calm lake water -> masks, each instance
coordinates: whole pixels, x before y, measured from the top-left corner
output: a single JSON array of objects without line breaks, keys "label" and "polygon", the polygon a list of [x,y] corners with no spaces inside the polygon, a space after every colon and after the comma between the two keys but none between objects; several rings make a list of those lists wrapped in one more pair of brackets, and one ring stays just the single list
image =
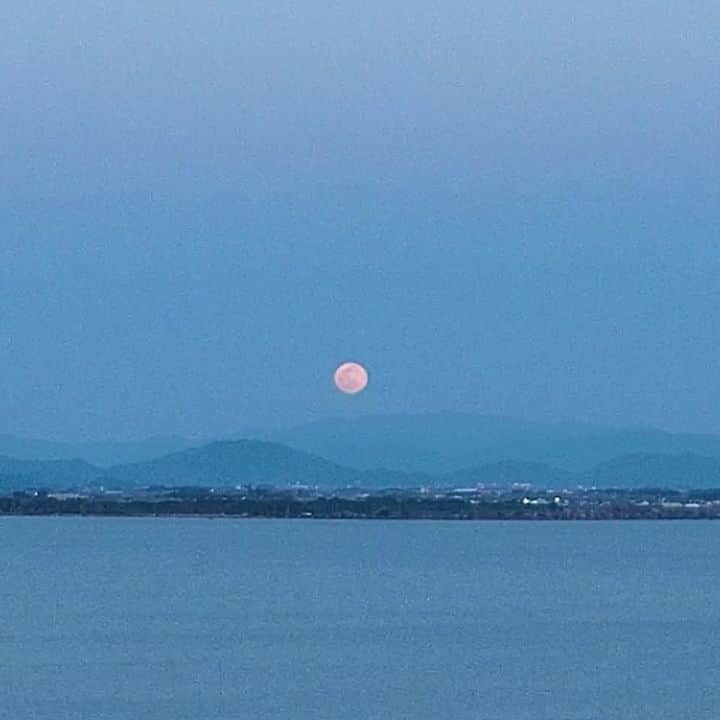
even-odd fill
[{"label": "calm lake water", "polygon": [[15,720],[205,720],[251,718],[304,719],[522,720],[707,719],[720,717],[720,522],[512,523],[370,522],[11,518],[0,521],[0,717]]}]

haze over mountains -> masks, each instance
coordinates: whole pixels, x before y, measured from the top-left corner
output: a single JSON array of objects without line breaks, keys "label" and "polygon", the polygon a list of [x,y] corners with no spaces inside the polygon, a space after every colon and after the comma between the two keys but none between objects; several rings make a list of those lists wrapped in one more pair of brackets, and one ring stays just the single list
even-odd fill
[{"label": "haze over mountains", "polygon": [[51,489],[81,486],[91,484],[97,479],[99,472],[98,468],[82,460],[25,460],[0,456],[0,489],[46,488]]},{"label": "haze over mountains", "polygon": [[91,484],[124,487],[156,485],[225,485],[252,484],[381,487],[432,485],[460,486],[528,483],[538,487],[568,487],[583,485],[626,487],[720,487],[720,436],[674,434],[651,428],[619,429],[568,423],[539,423],[500,417],[446,413],[437,415],[366,417],[350,420],[325,420],[278,433],[255,433],[262,438],[204,443],[177,437],[157,438],[139,442],[67,444],[0,436],[0,489],[27,487],[63,488]]},{"label": "haze over mountains", "polygon": [[616,428],[569,422],[540,422],[500,416],[453,413],[438,413],[423,415],[370,416],[353,419],[327,419],[281,432],[267,434],[262,438],[284,443],[294,448],[317,454],[338,463],[365,469],[380,467],[416,472],[443,473],[471,466],[508,460],[548,464],[564,470],[586,471],[598,464],[619,456],[634,453],[665,454],[689,453],[720,458],[720,436],[667,432],[653,428]]},{"label": "haze over mountains", "polygon": [[38,439],[26,439],[7,434],[0,434],[0,455],[26,460],[63,460],[80,459],[100,467],[108,467],[119,464],[146,461],[174,452],[202,444],[202,442],[171,435],[132,441],[92,441],[81,443],[67,443]]},{"label": "haze over mountains", "polygon": [[336,487],[356,483],[361,473],[335,464],[324,459],[278,444],[252,440],[214,442],[204,446],[188,449],[146,462],[118,466],[105,470],[107,482],[130,486],[168,485],[231,486],[242,484],[264,484],[280,486],[296,484]]}]

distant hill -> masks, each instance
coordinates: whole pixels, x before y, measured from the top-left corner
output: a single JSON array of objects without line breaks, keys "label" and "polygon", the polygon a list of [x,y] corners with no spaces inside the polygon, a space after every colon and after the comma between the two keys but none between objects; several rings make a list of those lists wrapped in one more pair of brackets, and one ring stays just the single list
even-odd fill
[{"label": "distant hill", "polygon": [[262,434],[260,438],[277,442],[324,457],[338,464],[365,469],[380,467],[409,472],[442,473],[509,460],[550,465],[567,471],[587,471],[599,464],[620,456],[637,453],[670,455],[684,453],[720,458],[720,436],[672,433],[652,428],[610,428],[579,423],[536,422],[497,416],[453,413],[420,415],[367,416],[353,419],[327,419],[279,432]]},{"label": "distant hill", "polygon": [[586,475],[585,484],[600,487],[647,488],[720,488],[720,459],[701,456],[688,453],[673,455],[664,455],[638,453],[620,457],[599,465]]},{"label": "distant hill", "polygon": [[[443,414],[424,416],[395,416],[319,422],[282,433],[291,445],[260,439],[221,441],[200,446],[181,438],[158,438],[136,443],[98,443],[76,446],[0,436],[0,447],[20,455],[38,453],[41,459],[25,459],[0,452],[0,490],[27,488],[65,489],[99,483],[121,487],[141,487],[151,485],[305,485],[331,487],[399,488],[436,485],[455,486],[530,484],[537,487],[554,488],[578,486],[619,487],[720,488],[720,438],[715,436],[673,434],[653,429],[617,430],[584,425],[536,423],[488,416]],[[42,455],[67,455],[84,447],[84,460],[77,456],[43,459]],[[133,459],[104,467],[114,457]],[[87,457],[96,457],[96,466],[87,461]]]},{"label": "distant hill", "polygon": [[0,455],[12,458],[26,460],[67,460],[80,457],[73,446],[65,443],[37,439],[23,438],[5,434],[0,434]]},{"label": "distant hill", "polygon": [[168,454],[203,445],[207,441],[192,440],[178,436],[171,435],[154,437],[141,440],[117,442],[113,441],[95,441],[80,444],[76,446],[76,457],[80,457],[93,464],[103,467],[109,467],[117,465],[148,461]]},{"label": "distant hill", "polygon": [[291,485],[296,483],[332,487],[339,487],[359,483],[362,476],[358,471],[337,465],[322,458],[275,443],[252,440],[216,442],[197,448],[192,448],[151,461],[113,467],[106,471],[107,482],[115,482],[125,486],[171,485],[228,486],[247,484]]},{"label": "distant hill", "polygon": [[540,488],[571,488],[579,486],[605,488],[629,488],[709,489],[720,488],[720,459],[685,453],[671,455],[637,453],[622,456],[600,464],[588,471],[574,472],[543,464],[512,461],[503,461],[465,469],[441,476],[442,484],[454,486],[474,486],[478,484],[504,486],[515,484],[527,484]]},{"label": "distant hill", "polygon": [[616,487],[720,488],[720,460],[691,454],[669,455],[632,454],[617,458],[584,472],[575,472],[544,464],[520,461],[498,461],[443,474],[408,473],[385,469],[357,470],[336,464],[319,457],[278,444],[259,441],[243,440],[212,443],[203,447],[190,449],[152,461],[115,467],[105,471],[105,482],[125,487],[168,485],[231,486],[245,484],[289,485],[296,484],[332,488],[352,486],[370,488],[401,488],[427,486],[473,487],[482,484],[488,486],[509,486],[515,483],[531,485],[540,488],[571,488],[579,486]]},{"label": "distant hill", "polygon": [[0,455],[27,460],[61,460],[82,459],[89,463],[103,467],[108,467],[119,464],[145,461],[202,444],[199,442],[176,436],[157,437],[134,441],[93,441],[76,444],[25,438],[4,434],[0,436]]},{"label": "distant hill", "polygon": [[[666,432],[653,428],[611,428],[580,423],[536,422],[507,417],[464,413],[436,413],[420,415],[365,416],[353,419],[327,419],[282,431],[248,431],[230,436],[232,440],[246,438],[285,445],[344,467],[365,470],[380,468],[403,473],[443,474],[507,461],[545,465],[567,471],[586,472],[601,464],[626,455],[677,455],[686,453],[720,460],[720,436]],[[137,441],[98,441],[70,444],[0,435],[0,455],[29,460],[81,459],[101,467],[142,463],[203,445],[202,441],[173,436],[151,438]]]},{"label": "distant hill", "polygon": [[157,485],[172,486],[190,485],[216,487],[248,484],[286,486],[296,484],[333,488],[352,486],[368,488],[398,488],[428,486],[461,487],[525,484],[540,488],[571,488],[579,485],[626,488],[655,487],[699,489],[720,487],[720,459],[690,454],[663,455],[638,453],[619,457],[584,472],[573,472],[543,464],[518,461],[501,461],[436,475],[377,469],[361,471],[335,464],[322,458],[275,443],[248,440],[215,443],[170,454],[155,460],[102,469],[80,460],[28,461],[0,456],[0,491],[23,489],[61,490],[102,484],[109,487],[128,488]]},{"label": "distant hill", "polygon": [[99,469],[81,460],[54,460],[50,461],[22,460],[0,456],[0,491],[4,491],[20,489],[39,489],[56,490],[88,485],[96,481],[101,474]]}]

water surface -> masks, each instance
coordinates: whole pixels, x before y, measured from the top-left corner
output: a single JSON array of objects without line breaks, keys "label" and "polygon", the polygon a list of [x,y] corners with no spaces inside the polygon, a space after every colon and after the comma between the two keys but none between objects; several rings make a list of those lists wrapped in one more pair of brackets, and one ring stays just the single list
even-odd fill
[{"label": "water surface", "polygon": [[298,720],[442,719],[509,720],[717,719],[720,715],[720,522],[509,523],[63,518],[2,518],[0,522],[0,717],[15,720],[228,720],[238,718]]}]

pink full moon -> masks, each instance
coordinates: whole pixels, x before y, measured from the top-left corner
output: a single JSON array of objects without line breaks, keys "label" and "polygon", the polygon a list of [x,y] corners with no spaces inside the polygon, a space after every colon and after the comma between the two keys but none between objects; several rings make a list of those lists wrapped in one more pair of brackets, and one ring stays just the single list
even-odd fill
[{"label": "pink full moon", "polygon": [[334,381],[337,388],[341,391],[348,394],[356,394],[364,390],[368,383],[368,374],[366,369],[360,364],[353,362],[346,362],[339,366],[334,373]]}]

